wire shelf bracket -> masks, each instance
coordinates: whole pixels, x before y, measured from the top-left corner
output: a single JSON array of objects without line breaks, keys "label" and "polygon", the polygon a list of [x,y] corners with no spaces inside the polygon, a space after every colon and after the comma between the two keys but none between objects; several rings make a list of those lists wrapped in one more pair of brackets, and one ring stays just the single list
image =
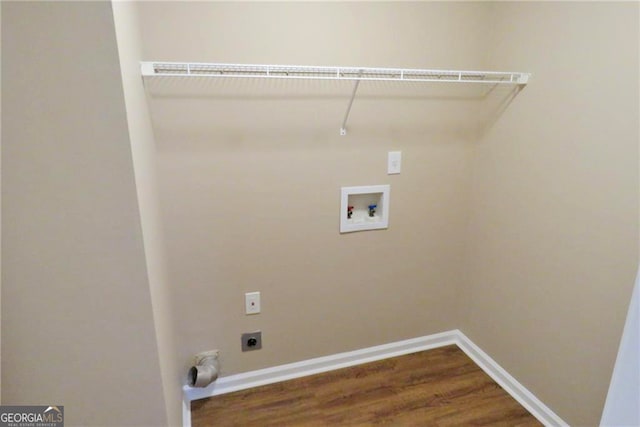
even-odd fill
[{"label": "wire shelf bracket", "polygon": [[346,135],[346,125],[360,82],[365,81],[455,83],[494,85],[517,85],[521,87],[526,86],[532,74],[521,72],[481,71],[385,68],[349,67],[334,67],[283,65],[262,65],[240,64],[168,62],[141,62],[141,73],[143,78],[164,77],[179,77],[183,78],[194,77],[228,78],[278,79],[339,80],[348,80],[354,82],[353,91],[340,130],[340,135]]}]

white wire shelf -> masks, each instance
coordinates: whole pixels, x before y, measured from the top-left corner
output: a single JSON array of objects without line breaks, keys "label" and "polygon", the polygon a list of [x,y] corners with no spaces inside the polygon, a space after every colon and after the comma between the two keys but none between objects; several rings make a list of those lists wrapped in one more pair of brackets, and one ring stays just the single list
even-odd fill
[{"label": "white wire shelf", "polygon": [[143,78],[168,77],[188,78],[192,77],[205,78],[217,78],[282,79],[331,80],[354,81],[353,89],[340,131],[340,135],[346,135],[346,125],[359,84],[363,81],[394,82],[459,83],[494,85],[516,85],[522,87],[529,83],[530,73],[517,72],[417,69],[387,68],[355,67],[331,67],[287,65],[267,65],[211,63],[161,62],[141,62],[141,71]]},{"label": "white wire shelf", "polygon": [[420,69],[382,68],[354,67],[327,67],[284,65],[262,65],[203,63],[152,62],[141,62],[142,77],[198,77],[295,79],[347,80],[360,81],[432,82],[482,83],[487,84],[526,84],[531,74],[521,72],[477,71]]}]

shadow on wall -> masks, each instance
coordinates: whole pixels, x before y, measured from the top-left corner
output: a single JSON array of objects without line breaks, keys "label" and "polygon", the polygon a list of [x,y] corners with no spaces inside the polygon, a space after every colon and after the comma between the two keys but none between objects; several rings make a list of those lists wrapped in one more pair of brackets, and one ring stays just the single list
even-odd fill
[{"label": "shadow on wall", "polygon": [[522,85],[518,85],[500,93],[494,93],[494,90],[485,97],[486,103],[485,107],[483,109],[483,118],[480,122],[479,132],[482,137],[493,127],[517,96],[525,87]]},{"label": "shadow on wall", "polygon": [[[181,135],[201,136],[221,135],[238,138],[242,136],[310,136],[325,137],[338,132],[345,116],[353,90],[354,81],[312,80],[185,78],[155,77],[145,81],[154,124],[165,135],[175,135],[179,141]],[[352,132],[369,136],[387,133],[455,135],[475,140],[479,134],[493,125],[519,92],[519,88],[509,85],[361,81],[348,118],[347,127]]]}]

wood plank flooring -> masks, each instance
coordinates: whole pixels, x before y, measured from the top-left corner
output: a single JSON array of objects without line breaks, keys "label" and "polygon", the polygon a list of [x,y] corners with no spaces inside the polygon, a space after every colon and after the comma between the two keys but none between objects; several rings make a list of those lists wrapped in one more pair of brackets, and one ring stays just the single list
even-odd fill
[{"label": "wood plank flooring", "polygon": [[541,426],[539,422],[487,375],[455,345],[449,346],[264,386],[191,402],[192,426],[368,426],[377,424],[402,426]]}]

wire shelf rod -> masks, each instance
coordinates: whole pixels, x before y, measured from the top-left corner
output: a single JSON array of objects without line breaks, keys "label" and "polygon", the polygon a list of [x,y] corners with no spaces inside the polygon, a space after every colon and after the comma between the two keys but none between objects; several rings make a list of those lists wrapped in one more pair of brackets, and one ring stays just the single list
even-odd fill
[{"label": "wire shelf rod", "polygon": [[347,129],[346,131],[346,126],[351,109],[361,80],[356,80],[354,84],[354,85],[351,97],[344,117],[340,131],[340,135],[344,136],[345,134],[346,136]]}]

